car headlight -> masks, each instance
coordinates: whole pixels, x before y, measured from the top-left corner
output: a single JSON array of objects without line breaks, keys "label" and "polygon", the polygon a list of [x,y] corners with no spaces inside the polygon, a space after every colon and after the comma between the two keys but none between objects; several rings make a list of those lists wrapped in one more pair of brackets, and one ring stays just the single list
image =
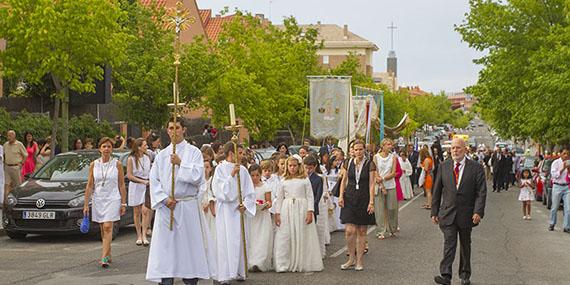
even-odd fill
[{"label": "car headlight", "polygon": [[71,200],[68,204],[68,206],[74,208],[78,207],[82,207],[84,204],[84,196],[80,196],[80,197],[75,198]]},{"label": "car headlight", "polygon": [[7,205],[12,207],[16,205],[17,205],[17,198],[11,193],[7,195],[6,201]]}]

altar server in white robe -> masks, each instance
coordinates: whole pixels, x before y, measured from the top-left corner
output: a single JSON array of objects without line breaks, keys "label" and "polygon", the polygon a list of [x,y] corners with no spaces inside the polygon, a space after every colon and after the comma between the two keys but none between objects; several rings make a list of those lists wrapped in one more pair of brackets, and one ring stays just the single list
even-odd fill
[{"label": "altar server in white robe", "polygon": [[255,188],[256,196],[256,214],[249,222],[248,267],[251,272],[262,272],[270,270],[272,267],[273,242],[274,236],[273,224],[269,210],[272,204],[271,199],[271,189],[261,181],[261,169],[259,165],[255,164],[249,167],[249,172]]},{"label": "altar server in white robe", "polygon": [[311,183],[307,177],[299,161],[294,157],[289,157],[286,161],[286,172],[278,194],[278,199],[276,205],[275,223],[278,228],[275,235],[275,254],[274,259],[276,272],[306,272],[319,271],[323,270],[323,263],[317,233],[317,229],[313,219],[314,205],[313,193]]},{"label": "altar server in white robe", "polygon": [[[156,213],[146,275],[146,279],[160,284],[169,285],[173,284],[175,278],[182,278],[185,284],[197,284],[199,279],[206,279],[215,278],[215,249],[204,218],[200,213],[202,209],[200,202],[203,192],[201,186],[204,182],[204,167],[202,154],[199,149],[193,146],[184,140],[185,126],[178,120],[176,125],[170,120],[167,130],[172,142],[175,137],[176,147],[176,154],[172,153],[173,144],[171,144],[156,156],[150,174],[151,204]],[[172,164],[175,164],[175,188],[174,199],[170,198],[171,190]],[[172,231],[169,227],[171,210],[174,210],[174,221]]]},{"label": "altar server in white robe", "polygon": [[206,219],[209,230],[214,242],[214,246],[215,248],[216,237],[215,214],[216,216],[215,203],[215,198],[213,194],[212,185],[212,178],[214,172],[214,168],[211,160],[204,159],[205,182],[202,186],[204,193],[201,200],[203,212],[202,212]]},{"label": "altar server in white robe", "polygon": [[[242,235],[240,223],[240,212],[242,212],[250,218],[255,216],[256,211],[254,186],[247,169],[243,165],[233,163],[235,158],[234,151],[234,146],[232,142],[229,142],[224,145],[224,152],[226,159],[217,166],[214,173],[212,187],[216,199],[217,259],[218,263],[217,270],[217,280],[223,284],[228,284],[232,280],[245,280],[245,267],[243,254]],[[243,204],[240,204],[238,193],[237,174],[240,174]],[[238,156],[241,160],[243,149],[240,145],[238,149]],[[245,231],[247,234],[247,223]],[[245,238],[247,243],[247,235]]]}]

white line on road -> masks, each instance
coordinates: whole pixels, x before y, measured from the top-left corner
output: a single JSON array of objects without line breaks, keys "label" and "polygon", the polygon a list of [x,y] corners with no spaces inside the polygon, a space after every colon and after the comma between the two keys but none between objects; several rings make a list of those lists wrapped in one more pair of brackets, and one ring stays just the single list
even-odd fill
[{"label": "white line on road", "polygon": [[[402,210],[421,196],[423,196],[420,191],[420,193],[419,194],[414,197],[414,198],[403,205],[397,210],[400,212]],[[329,256],[329,257],[334,258],[336,258],[347,250],[347,246],[344,246],[344,247],[340,249],[336,252]],[[376,226],[371,226],[367,231],[367,235],[374,231],[376,228]]]}]

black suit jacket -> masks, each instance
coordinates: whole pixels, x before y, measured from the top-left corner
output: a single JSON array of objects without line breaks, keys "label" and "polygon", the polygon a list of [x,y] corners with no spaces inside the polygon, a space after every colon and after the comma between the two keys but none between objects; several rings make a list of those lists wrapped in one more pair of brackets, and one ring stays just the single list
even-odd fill
[{"label": "black suit jacket", "polygon": [[446,160],[440,164],[436,178],[433,190],[432,206],[431,215],[439,217],[439,224],[442,226],[448,226],[455,223],[461,228],[469,228],[473,226],[472,217],[475,212],[483,219],[485,206],[487,189],[484,169],[479,163],[466,159],[463,173],[461,179],[460,184],[456,187],[454,175],[454,160]]},{"label": "black suit jacket", "polygon": [[312,186],[314,198],[314,213],[315,215],[319,215],[319,202],[323,194],[323,179],[319,175],[314,172],[309,176],[309,179]]},{"label": "black suit jacket", "polygon": [[419,157],[419,153],[415,150],[409,154],[408,159],[409,160],[411,164],[413,169],[417,168],[417,164]]}]

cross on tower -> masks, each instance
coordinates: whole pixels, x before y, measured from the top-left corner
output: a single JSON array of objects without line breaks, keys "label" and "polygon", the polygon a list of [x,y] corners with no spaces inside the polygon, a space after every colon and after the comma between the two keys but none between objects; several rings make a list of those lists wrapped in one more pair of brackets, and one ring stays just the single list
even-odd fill
[{"label": "cross on tower", "polygon": [[390,29],[391,31],[391,50],[394,50],[394,30],[398,29],[397,28],[392,21],[390,26],[388,26],[389,31]]}]

